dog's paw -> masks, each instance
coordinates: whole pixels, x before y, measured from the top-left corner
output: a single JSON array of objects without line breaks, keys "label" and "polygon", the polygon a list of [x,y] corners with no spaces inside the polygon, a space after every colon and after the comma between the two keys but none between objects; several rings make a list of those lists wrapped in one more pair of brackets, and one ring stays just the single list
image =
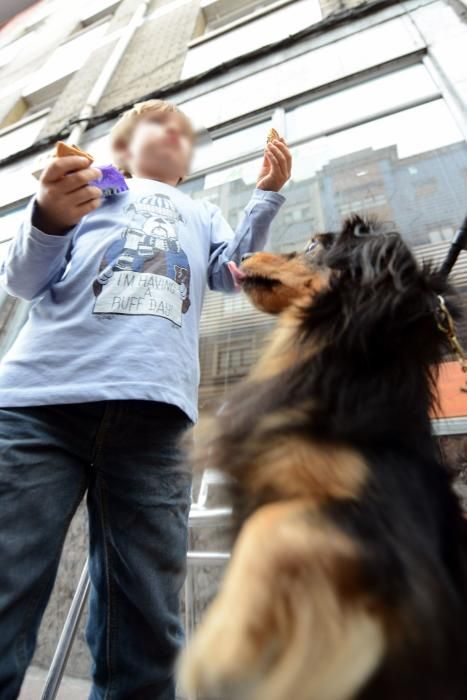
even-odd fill
[{"label": "dog's paw", "polygon": [[251,696],[260,665],[261,650],[248,635],[238,636],[228,623],[225,627],[217,620],[214,625],[212,617],[202,624],[193,641],[183,653],[179,661],[178,672],[179,683],[188,696],[211,695],[245,700]]}]

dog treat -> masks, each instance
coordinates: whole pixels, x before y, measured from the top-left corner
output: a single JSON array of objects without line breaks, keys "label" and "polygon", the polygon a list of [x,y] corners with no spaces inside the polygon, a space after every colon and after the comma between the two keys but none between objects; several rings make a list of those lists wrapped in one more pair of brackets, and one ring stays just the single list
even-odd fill
[{"label": "dog treat", "polygon": [[[110,165],[97,166],[102,173],[102,178],[90,181],[89,184],[98,187],[102,192],[104,197],[108,197],[128,190],[128,187],[123,176],[115,166]],[[85,157],[90,160],[90,164],[94,162],[93,156],[76,146],[60,141],[56,143],[55,154],[56,157],[60,157],[72,155],[77,155]]]},{"label": "dog treat", "polygon": [[91,164],[95,159],[88,153],[78,147],[74,145],[71,145],[61,141],[57,141],[55,149],[55,157],[61,157],[73,155],[81,156],[85,157],[90,160]]},{"label": "dog treat", "polygon": [[102,171],[102,178],[98,180],[94,180],[88,183],[101,189],[104,197],[108,197],[128,190],[129,189],[124,177],[120,171],[114,165],[104,165],[102,166],[96,166]]},{"label": "dog treat", "polygon": [[279,133],[272,127],[271,127],[267,135],[267,143],[273,142],[272,141],[280,138],[279,135]]}]

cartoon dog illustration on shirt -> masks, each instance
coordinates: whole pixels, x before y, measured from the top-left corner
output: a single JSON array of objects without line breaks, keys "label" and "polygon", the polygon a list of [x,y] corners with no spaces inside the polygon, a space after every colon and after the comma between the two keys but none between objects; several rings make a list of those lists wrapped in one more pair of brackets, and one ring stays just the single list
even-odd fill
[{"label": "cartoon dog illustration on shirt", "polygon": [[150,273],[170,278],[178,285],[182,313],[186,313],[190,306],[189,290],[190,286],[190,268],[188,259],[180,244],[179,237],[179,225],[185,221],[169,197],[162,194],[146,195],[131,203],[125,210],[130,216],[129,224],[122,234],[121,240],[115,241],[106,251],[101,261],[98,274],[93,284],[94,296],[99,297],[105,285],[111,284],[116,272]]}]

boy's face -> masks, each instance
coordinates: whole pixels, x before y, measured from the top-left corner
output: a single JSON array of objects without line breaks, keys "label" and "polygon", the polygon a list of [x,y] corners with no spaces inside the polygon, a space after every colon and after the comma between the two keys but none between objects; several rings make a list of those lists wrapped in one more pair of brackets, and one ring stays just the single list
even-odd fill
[{"label": "boy's face", "polygon": [[137,123],[127,148],[127,161],[130,171],[134,176],[160,180],[177,182],[187,174],[192,156],[193,146],[193,139],[182,119],[176,113],[162,116],[155,114],[152,118],[149,113]]}]

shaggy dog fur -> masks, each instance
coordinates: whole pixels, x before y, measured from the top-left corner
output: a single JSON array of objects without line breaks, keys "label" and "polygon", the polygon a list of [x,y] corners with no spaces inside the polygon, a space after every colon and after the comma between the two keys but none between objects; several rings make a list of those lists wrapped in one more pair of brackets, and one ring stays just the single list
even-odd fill
[{"label": "shaggy dog fur", "polygon": [[237,386],[219,415],[204,426],[195,457],[198,464],[222,469],[231,479],[239,532],[223,585],[181,663],[181,679],[189,692],[248,700],[463,700],[467,697],[467,572],[462,514],[431,433],[429,416],[435,402],[435,374],[447,340],[436,324],[440,293],[454,314],[451,291],[439,273],[418,264],[398,233],[379,233],[377,227],[354,216],[339,233],[318,236],[305,254],[278,255],[262,252],[248,257],[242,264],[244,290],[259,309],[281,315],[267,351],[248,378]]}]

